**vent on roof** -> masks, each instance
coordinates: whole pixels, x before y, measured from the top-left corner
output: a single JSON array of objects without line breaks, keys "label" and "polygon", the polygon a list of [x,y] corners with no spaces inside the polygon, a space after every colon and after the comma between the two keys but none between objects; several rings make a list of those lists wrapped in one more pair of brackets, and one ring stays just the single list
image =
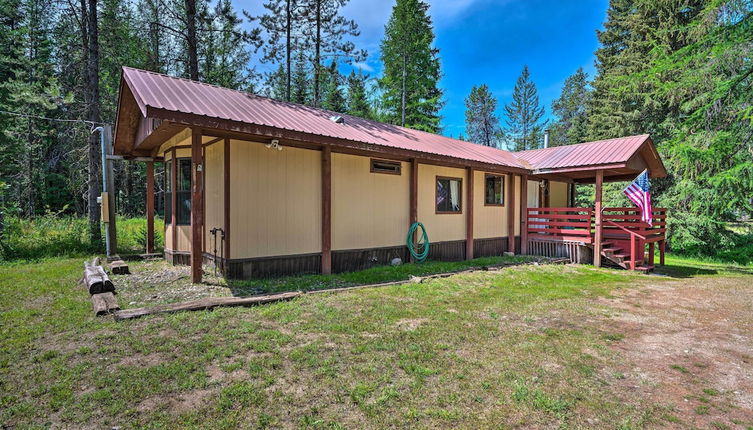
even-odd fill
[{"label": "vent on roof", "polygon": [[329,119],[334,122],[340,124],[344,123],[344,119],[342,116],[336,115],[335,116],[331,116]]}]

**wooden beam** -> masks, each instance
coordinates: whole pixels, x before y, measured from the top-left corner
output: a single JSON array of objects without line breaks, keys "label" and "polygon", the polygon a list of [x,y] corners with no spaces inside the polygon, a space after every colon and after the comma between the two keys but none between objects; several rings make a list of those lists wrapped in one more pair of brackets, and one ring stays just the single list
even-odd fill
[{"label": "wooden beam", "polygon": [[521,181],[520,213],[520,239],[521,237],[520,253],[524,255],[528,253],[527,246],[527,197],[528,175],[520,175]]},{"label": "wooden beam", "polygon": [[203,181],[203,164],[201,134],[200,129],[192,129],[192,136],[191,152],[192,172],[192,179],[191,186],[192,190],[191,219],[191,277],[192,283],[200,283],[202,280],[202,267],[203,251],[202,247],[203,237]]},{"label": "wooden beam", "polygon": [[515,234],[514,230],[515,222],[515,176],[510,173],[507,177],[508,181],[507,185],[507,199],[506,203],[507,207],[507,220],[508,242],[508,252],[515,253]]},{"label": "wooden beam", "polygon": [[[230,170],[230,139],[225,137],[224,142],[224,215],[224,223],[223,221],[224,229],[224,257],[225,262],[231,258],[230,237],[230,197],[231,193]],[[226,272],[224,276],[228,276]]]},{"label": "wooden beam", "polygon": [[[419,164],[417,159],[414,158],[410,160],[411,165],[410,174],[409,208],[409,224],[408,228],[418,221],[417,207],[418,177],[418,166]],[[416,241],[416,235],[414,232],[413,239],[414,245]],[[415,262],[414,258],[411,254],[410,261]]]},{"label": "wooden beam", "polygon": [[603,170],[597,170],[595,180],[595,228],[594,251],[594,266],[599,267],[601,266],[602,234],[602,196],[603,180],[604,174]]},{"label": "wooden beam", "polygon": [[173,251],[177,251],[177,195],[176,189],[177,185],[177,152],[175,147],[172,148],[171,167],[171,209],[171,233],[172,239],[171,248]]},{"label": "wooden beam", "polygon": [[466,170],[467,174],[466,187],[467,191],[466,206],[466,249],[465,256],[468,261],[474,258],[474,230],[473,232],[474,222],[474,171],[473,167],[467,167]]},{"label": "wooden beam", "polygon": [[322,224],[321,226],[322,240],[321,273],[326,274],[331,273],[331,147],[325,144],[322,148],[322,215]]},{"label": "wooden beam", "polygon": [[136,318],[143,316],[152,314],[171,313],[186,311],[203,310],[226,306],[249,306],[288,300],[301,296],[306,293],[300,292],[287,292],[284,293],[251,297],[215,297],[205,298],[187,302],[182,302],[157,306],[149,308],[141,308],[127,309],[114,312],[114,318],[116,321]]},{"label": "wooden beam", "polygon": [[147,234],[146,253],[154,253],[154,162],[150,161],[146,163],[146,207],[147,229]]}]

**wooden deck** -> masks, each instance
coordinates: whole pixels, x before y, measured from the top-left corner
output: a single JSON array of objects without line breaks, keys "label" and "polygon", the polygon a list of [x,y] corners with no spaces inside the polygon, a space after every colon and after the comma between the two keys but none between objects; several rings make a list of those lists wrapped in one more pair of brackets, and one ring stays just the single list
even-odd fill
[{"label": "wooden deck", "polygon": [[[536,255],[559,256],[566,254],[575,262],[583,262],[584,258],[576,248],[583,247],[594,250],[596,237],[602,237],[599,255],[616,265],[626,269],[647,271],[653,269],[656,248],[658,247],[660,264],[664,264],[666,236],[666,209],[653,209],[653,222],[651,226],[641,221],[640,211],[636,208],[604,208],[601,213],[601,223],[597,222],[596,215],[593,208],[565,208],[527,208],[527,217],[526,222],[529,253]],[[601,234],[597,235],[598,227]]]}]

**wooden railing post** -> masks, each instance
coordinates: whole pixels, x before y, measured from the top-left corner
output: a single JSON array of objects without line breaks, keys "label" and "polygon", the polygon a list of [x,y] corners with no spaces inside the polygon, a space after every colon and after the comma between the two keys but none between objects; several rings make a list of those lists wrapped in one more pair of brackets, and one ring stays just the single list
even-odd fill
[{"label": "wooden railing post", "polygon": [[595,215],[595,224],[594,253],[594,266],[599,267],[601,266],[602,234],[602,196],[603,174],[603,170],[597,170],[595,181],[595,205],[594,209]]},{"label": "wooden railing post", "polygon": [[636,243],[637,237],[633,236],[635,235],[630,235],[630,268],[631,270],[635,270],[636,264]]}]

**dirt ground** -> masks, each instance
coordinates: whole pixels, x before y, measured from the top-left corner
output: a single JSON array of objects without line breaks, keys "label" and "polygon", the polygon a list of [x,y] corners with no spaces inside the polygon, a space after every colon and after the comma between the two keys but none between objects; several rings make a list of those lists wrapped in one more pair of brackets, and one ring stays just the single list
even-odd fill
[{"label": "dirt ground", "polygon": [[633,397],[637,396],[649,402],[668,406],[666,420],[677,428],[736,428],[751,429],[753,424],[753,293],[752,276],[700,277],[657,282],[659,277],[649,276],[642,287],[619,290],[611,297],[598,300],[614,311],[605,322],[611,332],[618,333],[619,338],[613,345],[625,359],[623,367],[617,369],[626,396]]}]

